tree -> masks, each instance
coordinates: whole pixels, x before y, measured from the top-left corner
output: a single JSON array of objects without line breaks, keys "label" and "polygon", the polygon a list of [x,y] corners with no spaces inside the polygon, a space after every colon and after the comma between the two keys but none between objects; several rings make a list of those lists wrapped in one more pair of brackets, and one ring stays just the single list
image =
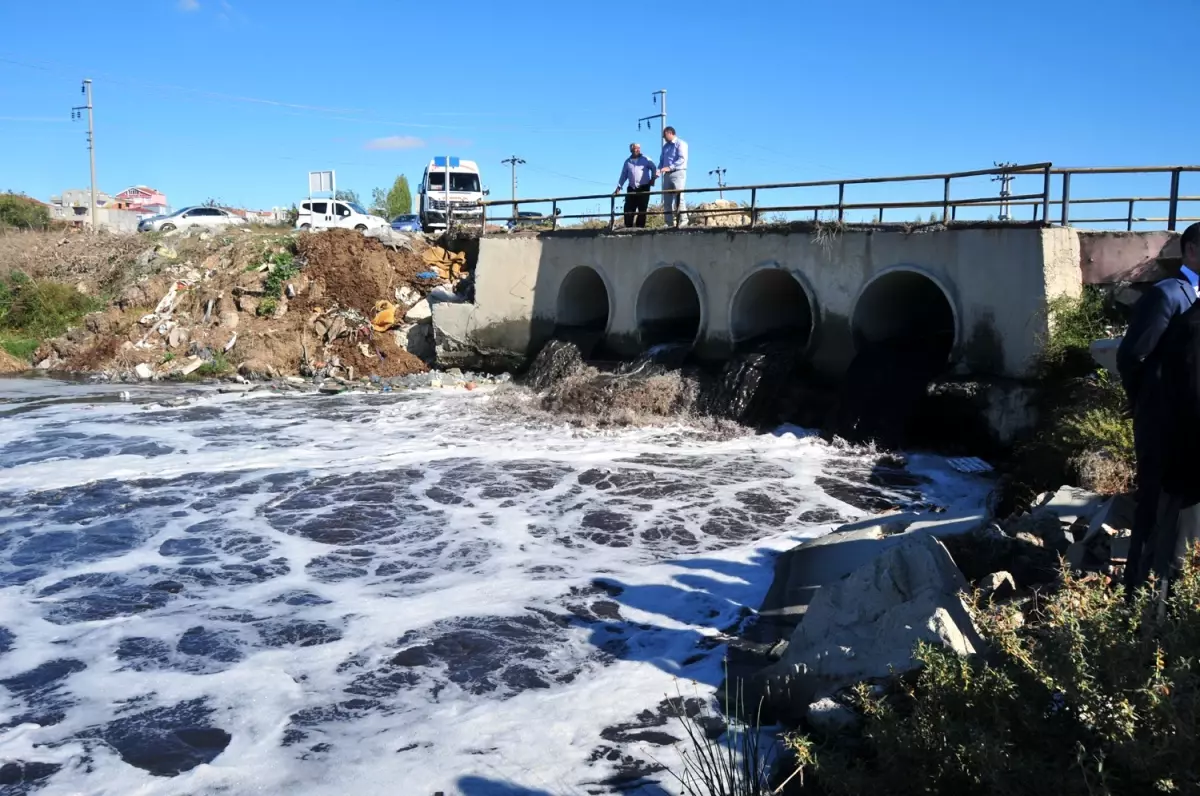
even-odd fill
[{"label": "tree", "polygon": [[372,188],[372,203],[370,208],[370,212],[375,215],[390,219],[393,217],[388,206],[386,193],[380,188]]},{"label": "tree", "polygon": [[42,229],[48,226],[50,221],[49,209],[44,205],[22,194],[4,193],[0,195],[0,229],[9,226],[26,229]]},{"label": "tree", "polygon": [[335,192],[334,199],[342,201],[350,202],[361,205],[359,197],[355,191],[351,190],[340,189]]},{"label": "tree", "polygon": [[412,210],[412,198],[411,191],[406,175],[401,175],[396,178],[391,190],[387,194],[386,203],[389,213],[389,217],[411,214]]}]

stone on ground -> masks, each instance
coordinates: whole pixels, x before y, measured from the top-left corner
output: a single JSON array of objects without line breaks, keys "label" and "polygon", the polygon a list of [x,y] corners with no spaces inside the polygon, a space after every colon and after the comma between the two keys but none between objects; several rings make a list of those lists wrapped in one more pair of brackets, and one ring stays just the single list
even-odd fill
[{"label": "stone on ground", "polygon": [[919,640],[943,646],[963,656],[979,652],[985,646],[960,595],[968,585],[943,544],[926,534],[905,534],[886,550],[842,580],[819,590],[794,634],[778,671],[791,677],[791,693],[831,694],[858,682],[876,680],[911,671],[919,665],[912,655]]},{"label": "stone on ground", "polygon": [[809,724],[813,729],[827,735],[835,735],[844,733],[854,730],[860,722],[858,714],[828,696],[808,705],[806,716]]},{"label": "stone on ground", "polygon": [[1012,575],[1006,571],[999,571],[990,574],[980,580],[977,585],[984,594],[994,600],[1001,600],[1012,596],[1016,590],[1016,584]]}]

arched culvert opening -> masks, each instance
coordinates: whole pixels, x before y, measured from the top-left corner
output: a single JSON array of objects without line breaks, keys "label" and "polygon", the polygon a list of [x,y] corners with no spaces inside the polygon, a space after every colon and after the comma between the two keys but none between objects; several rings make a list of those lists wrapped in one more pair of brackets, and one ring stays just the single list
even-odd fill
[{"label": "arched culvert opening", "polygon": [[730,324],[732,340],[736,348],[768,341],[788,342],[799,348],[805,347],[811,338],[814,327],[813,305],[810,296],[798,279],[786,270],[770,268],[755,271],[739,287],[732,302]]},{"label": "arched culvert opening", "polygon": [[652,273],[643,284],[638,295],[636,311],[640,338],[643,346],[648,347],[664,344],[684,344],[690,347],[699,335],[702,317],[700,297],[696,286],[690,277],[676,266],[661,267]]},{"label": "arched culvert opening", "polygon": [[956,314],[950,298],[937,282],[928,276],[915,270],[897,269],[880,275],[870,282],[862,292],[853,310],[852,325],[856,346],[860,351],[865,348],[885,348],[895,352],[916,355],[929,362],[947,363],[956,343]]},{"label": "arched culvert opening", "polygon": [[556,313],[556,325],[561,330],[574,330],[602,332],[608,327],[610,302],[608,289],[603,279],[595,269],[587,266],[579,266],[570,271],[563,280],[558,293]]}]

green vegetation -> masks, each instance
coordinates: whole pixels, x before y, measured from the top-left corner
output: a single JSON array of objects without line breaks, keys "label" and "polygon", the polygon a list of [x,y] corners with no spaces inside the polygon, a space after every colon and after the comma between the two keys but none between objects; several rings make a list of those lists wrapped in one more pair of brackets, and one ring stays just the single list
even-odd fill
[{"label": "green vegetation", "polygon": [[81,293],[72,286],[54,282],[38,282],[18,270],[0,276],[0,346],[18,359],[29,360],[43,340],[60,335],[90,312],[102,306],[99,302]]},{"label": "green vegetation", "polygon": [[1106,494],[1129,489],[1133,471],[1133,438],[1126,398],[1118,380],[1094,362],[1088,349],[1091,341],[1120,334],[1121,320],[1101,289],[1087,287],[1080,298],[1059,298],[1050,303],[1051,330],[1044,343],[1037,371],[1041,389],[1038,428],[1015,450],[1011,469],[1021,474],[1021,483],[1015,484],[1009,496],[1016,506],[1026,502],[1039,492],[1072,482]]},{"label": "green vegetation", "polygon": [[260,301],[254,313],[260,317],[269,317],[274,315],[278,308],[278,299],[267,297]]},{"label": "green vegetation", "polygon": [[713,739],[709,733],[716,717],[707,715],[702,711],[689,711],[682,696],[669,701],[669,706],[683,728],[686,738],[680,749],[683,764],[680,771],[667,771],[680,785],[684,796],[769,796],[776,792],[769,784],[775,759],[772,746],[764,740],[758,716],[753,723],[740,719],[746,715],[743,689],[739,684],[734,700],[730,702],[727,685],[725,704],[730,706],[733,718],[728,721],[723,736]]},{"label": "green vegetation", "polygon": [[351,202],[358,204],[361,204],[359,197],[356,191],[350,190],[340,189],[335,192],[334,198],[337,200]]},{"label": "green vegetation", "polygon": [[273,267],[268,274],[263,286],[264,294],[267,298],[280,299],[283,294],[284,287],[288,281],[298,275],[299,270],[294,261],[294,255],[290,252],[285,251],[272,255],[270,261]]},{"label": "green vegetation", "polygon": [[990,655],[964,659],[941,647],[919,646],[917,656],[924,666],[912,682],[896,682],[887,697],[872,697],[864,686],[850,699],[865,718],[861,733],[849,743],[821,744],[800,734],[788,738],[789,746],[825,795],[885,793],[895,796],[969,793],[978,796],[1047,793],[1063,796],[1137,796],[1155,793],[1200,793],[1200,756],[1194,754],[1200,708],[1200,558],[1194,548],[1160,618],[1151,589],[1143,589],[1131,603],[1097,577],[1075,579],[1066,571],[1059,591],[1026,605],[1023,617],[1014,605],[976,608],[977,620],[991,647]]},{"label": "green vegetation", "polygon": [[160,361],[160,364],[165,364],[173,361],[176,357],[174,353],[170,351],[166,351]]},{"label": "green vegetation", "polygon": [[200,379],[217,377],[228,374],[234,370],[233,365],[230,363],[222,352],[218,352],[213,355],[212,359],[201,366],[191,375]]},{"label": "green vegetation", "polygon": [[0,230],[7,228],[28,229],[44,229],[50,225],[49,209],[44,205],[23,194],[9,192],[0,194]]},{"label": "green vegetation", "polygon": [[373,204],[372,211],[390,220],[398,216],[412,213],[412,197],[409,183],[405,175],[399,175],[395,180],[391,189],[385,193],[382,189],[377,188],[373,190]]}]

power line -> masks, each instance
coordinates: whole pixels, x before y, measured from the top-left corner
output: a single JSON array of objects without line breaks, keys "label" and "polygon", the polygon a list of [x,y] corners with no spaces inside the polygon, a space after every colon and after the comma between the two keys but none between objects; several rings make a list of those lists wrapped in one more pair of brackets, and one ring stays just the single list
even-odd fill
[{"label": "power line", "polygon": [[90,223],[93,233],[97,230],[96,174],[95,165],[93,106],[91,88],[93,82],[89,79],[84,79],[81,90],[86,96],[86,105],[72,107],[72,118],[77,119],[81,118],[83,110],[87,110],[88,129],[87,133],[90,167]]},{"label": "power line", "polygon": [[1011,195],[1009,185],[1015,176],[1007,170],[1013,168],[1017,165],[1011,162],[1000,163],[994,161],[994,165],[998,168],[1005,169],[1002,173],[992,177],[993,182],[1001,182],[1000,201],[1000,221],[1010,221],[1010,207],[1008,199]]},{"label": "power line", "polygon": [[570,175],[529,164],[527,168],[536,171],[551,174],[563,178],[591,184],[609,186],[610,183],[593,180]]},{"label": "power line", "polygon": [[708,172],[710,176],[716,175],[719,192],[719,198],[723,200],[723,191],[725,184],[723,177],[727,170],[724,167],[718,166]]},{"label": "power line", "polygon": [[527,162],[514,154],[508,158],[501,161],[503,164],[510,165],[511,169],[511,198],[513,203],[511,206],[511,217],[514,222],[517,218],[516,194],[517,188],[516,166],[523,165]]},{"label": "power line", "polygon": [[[647,130],[651,129],[651,122],[655,119],[659,119],[661,125],[660,130],[660,136],[664,135],[667,124],[666,89],[661,89],[652,93],[652,97],[655,104],[660,104],[660,113],[638,119],[638,130],[642,128],[644,122]],[[661,104],[658,102],[661,95]]]}]

